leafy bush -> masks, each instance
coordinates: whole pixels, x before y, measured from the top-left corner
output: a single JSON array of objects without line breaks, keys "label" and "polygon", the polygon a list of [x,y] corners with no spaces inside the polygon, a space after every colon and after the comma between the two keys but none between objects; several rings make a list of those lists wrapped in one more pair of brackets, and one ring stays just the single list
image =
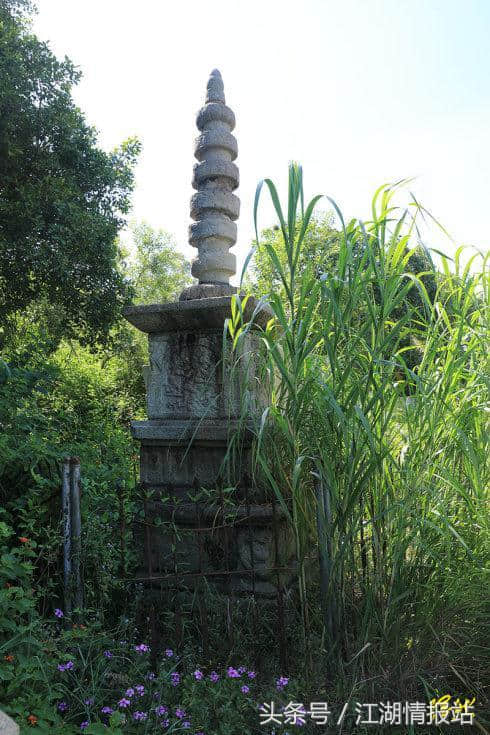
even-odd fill
[{"label": "leafy bush", "polygon": [[[2,665],[2,686],[0,690],[0,703],[26,730],[34,723],[38,732],[84,732],[95,735],[102,732],[123,733],[153,732],[162,728],[167,732],[224,735],[237,729],[244,734],[262,732],[258,709],[262,702],[271,700],[289,684],[289,678],[280,676],[275,683],[261,681],[256,672],[244,666],[223,668],[219,672],[196,667],[190,659],[181,659],[174,651],[167,649],[153,671],[148,645],[136,641],[134,628],[127,625],[109,633],[97,623],[71,624],[60,609],[55,609],[50,620],[35,619],[30,626],[30,641],[14,634],[5,645],[8,652]],[[16,627],[25,633],[26,627],[17,622]]]}]

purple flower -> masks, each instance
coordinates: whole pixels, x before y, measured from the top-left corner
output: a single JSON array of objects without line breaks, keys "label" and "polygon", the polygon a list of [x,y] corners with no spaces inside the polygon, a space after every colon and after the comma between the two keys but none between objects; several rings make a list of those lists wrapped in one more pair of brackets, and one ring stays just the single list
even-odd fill
[{"label": "purple flower", "polygon": [[94,704],[94,698],[92,697],[85,699],[84,703],[86,706],[90,706]]},{"label": "purple flower", "polygon": [[125,708],[129,707],[131,703],[129,699],[123,697],[119,700],[118,705],[119,708]]},{"label": "purple flower", "polygon": [[149,646],[143,643],[133,647],[136,652],[141,654],[149,652],[150,649]]},{"label": "purple flower", "polygon": [[145,676],[145,677],[147,680],[151,680],[155,679],[155,673],[150,671]]},{"label": "purple flower", "polygon": [[241,692],[245,694],[247,694],[251,691],[250,690],[249,686],[245,685],[244,684],[241,688]]},{"label": "purple flower", "polygon": [[80,730],[82,730],[86,729],[89,725],[90,724],[89,721],[85,721],[80,724]]},{"label": "purple flower", "polygon": [[147,719],[147,713],[145,712],[139,711],[135,711],[133,714],[133,719],[137,721],[143,721]]},{"label": "purple flower", "polygon": [[241,676],[240,675],[237,670],[232,667],[229,667],[227,670],[227,676],[230,678],[238,678]]},{"label": "purple flower", "polygon": [[281,676],[276,682],[276,687],[278,691],[280,691],[289,683],[289,679],[290,678]]},{"label": "purple flower", "polygon": [[130,687],[130,688],[127,689],[125,693],[126,697],[131,698],[135,693],[134,689]]},{"label": "purple flower", "polygon": [[54,615],[58,618],[62,618],[64,615],[63,611],[61,609],[57,608],[54,611]]},{"label": "purple flower", "polygon": [[189,729],[191,727],[191,723],[189,721],[185,721],[182,723],[182,727],[185,729]]},{"label": "purple flower", "polygon": [[177,686],[180,682],[180,674],[177,672],[172,672],[171,677],[171,682],[173,686]]},{"label": "purple flower", "polygon": [[175,716],[180,719],[182,719],[184,718],[186,713],[185,712],[183,709],[179,708],[178,707],[175,711]]},{"label": "purple flower", "polygon": [[161,723],[164,728],[168,728],[170,723],[168,719],[166,719],[161,722],[163,723]]},{"label": "purple flower", "polygon": [[198,670],[195,670],[194,672],[194,676],[196,680],[201,680],[203,679],[203,675],[202,671]]},{"label": "purple flower", "polygon": [[173,657],[174,653],[173,650],[168,648],[168,649],[165,650],[165,654],[167,658],[169,658]]},{"label": "purple flower", "polygon": [[73,669],[74,665],[73,660],[72,662],[71,660],[64,664],[58,664],[57,668],[58,668],[59,671],[64,672],[64,671]]},{"label": "purple flower", "polygon": [[238,668],[238,673],[239,675],[243,675],[245,673],[246,669],[247,668],[242,666]]},{"label": "purple flower", "polygon": [[217,682],[219,679],[220,678],[216,671],[212,671],[209,676],[210,680],[213,682]]},{"label": "purple flower", "polygon": [[104,656],[109,659],[113,657],[113,655],[111,651],[107,650],[103,652],[103,654]]},{"label": "purple flower", "polygon": [[63,712],[67,710],[68,708],[68,704],[64,701],[60,701],[57,706],[58,710],[61,712]]},{"label": "purple flower", "polygon": [[135,688],[136,693],[140,696],[143,696],[145,689],[143,685],[137,685]]},{"label": "purple flower", "polygon": [[247,675],[250,679],[254,679],[256,676],[256,672],[254,671],[249,671]]},{"label": "purple flower", "polygon": [[112,708],[108,706],[105,706],[101,708],[101,711],[103,714],[110,715],[113,713],[113,709]]},{"label": "purple flower", "polygon": [[162,704],[155,709],[155,713],[159,716],[163,716],[168,713],[168,708]]}]

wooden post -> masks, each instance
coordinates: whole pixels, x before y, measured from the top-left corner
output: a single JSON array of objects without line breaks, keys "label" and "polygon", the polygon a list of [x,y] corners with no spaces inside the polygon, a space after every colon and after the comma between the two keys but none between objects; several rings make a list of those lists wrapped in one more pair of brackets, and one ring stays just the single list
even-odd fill
[{"label": "wooden post", "polygon": [[122,481],[118,480],[116,484],[116,491],[118,496],[119,510],[119,520],[120,542],[120,568],[119,570],[121,577],[125,578],[126,572],[126,550],[125,545],[126,523],[124,505],[124,484]]},{"label": "wooden post", "polygon": [[63,575],[64,597],[64,609],[66,614],[71,614],[72,604],[72,574],[71,557],[72,553],[71,544],[71,504],[70,481],[70,458],[63,459],[62,474],[62,515],[63,537]]},{"label": "wooden post", "polygon": [[71,512],[72,548],[72,564],[74,595],[74,608],[82,608],[83,604],[83,593],[81,573],[81,521],[80,498],[80,460],[76,457],[72,457],[70,463],[71,472],[70,477]]}]

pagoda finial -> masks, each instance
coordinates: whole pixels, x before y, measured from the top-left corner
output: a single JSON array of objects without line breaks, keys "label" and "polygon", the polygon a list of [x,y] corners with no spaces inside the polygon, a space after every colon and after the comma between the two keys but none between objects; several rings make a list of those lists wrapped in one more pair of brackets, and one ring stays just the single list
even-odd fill
[{"label": "pagoda finial", "polygon": [[231,132],[235,125],[235,116],[231,109],[226,106],[223,83],[220,72],[215,68],[211,73],[207,85],[206,103],[198,112],[196,122],[201,133],[195,141],[194,154],[198,162],[194,166],[192,185],[197,191],[191,198],[190,211],[194,223],[189,226],[189,243],[198,249],[198,254],[192,263],[192,275],[198,279],[199,283],[184,290],[180,296],[181,300],[227,295],[237,290],[229,284],[229,279],[236,273],[236,258],[229,250],[237,241],[237,227],[234,221],[238,218],[240,201],[232,192],[238,187],[239,179],[238,167],[233,163],[237,156],[237,142]]}]

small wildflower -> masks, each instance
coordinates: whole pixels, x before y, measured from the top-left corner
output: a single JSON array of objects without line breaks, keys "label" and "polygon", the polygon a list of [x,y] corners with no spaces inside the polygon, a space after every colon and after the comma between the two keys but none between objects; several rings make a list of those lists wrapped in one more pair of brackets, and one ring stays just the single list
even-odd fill
[{"label": "small wildflower", "polygon": [[29,542],[29,539],[27,537],[21,536],[20,535],[19,539],[21,543],[25,543],[24,544]]},{"label": "small wildflower", "polygon": [[140,696],[143,696],[145,692],[145,687],[142,685],[137,685],[135,688],[136,693]]},{"label": "small wildflower", "polygon": [[61,712],[65,712],[68,708],[68,704],[64,701],[60,701],[57,706],[58,710]]},{"label": "small wildflower", "polygon": [[276,687],[278,691],[280,691],[289,683],[289,679],[290,678],[281,676],[276,682]]},{"label": "small wildflower", "polygon": [[227,671],[227,676],[230,678],[238,678],[241,676],[240,675],[237,670],[232,667],[229,667]]},{"label": "small wildflower", "polygon": [[131,698],[133,695],[134,697],[135,692],[133,688],[128,688],[125,693],[126,697]]},{"label": "small wildflower", "polygon": [[94,703],[94,698],[92,697],[85,699],[84,704],[87,706],[92,706]]},{"label": "small wildflower", "polygon": [[11,654],[9,654],[4,656],[4,660],[10,663],[12,663],[14,660],[14,656]]},{"label": "small wildflower", "polygon": [[195,670],[194,672],[194,676],[196,680],[201,680],[203,679],[203,675],[202,671],[198,670]]},{"label": "small wildflower", "polygon": [[182,726],[184,729],[188,729],[192,726],[191,725],[190,721],[186,721],[188,720],[182,722]]},{"label": "small wildflower", "polygon": [[73,669],[74,665],[73,661],[68,661],[67,663],[63,664],[58,664],[57,668],[58,668],[59,671],[64,672],[64,671]]},{"label": "small wildflower", "polygon": [[212,671],[209,676],[210,680],[213,682],[217,682],[219,679],[220,678],[216,671]]},{"label": "small wildflower", "polygon": [[177,686],[180,682],[180,674],[177,672],[172,672],[171,677],[171,682],[173,686]]},{"label": "small wildflower", "polygon": [[136,721],[145,721],[147,718],[147,713],[145,712],[139,711],[135,711],[133,714],[133,719]]},{"label": "small wildflower", "polygon": [[163,716],[168,713],[168,708],[162,704],[155,709],[155,713],[159,716]]},{"label": "small wildflower", "polygon": [[256,672],[254,671],[249,671],[247,674],[247,675],[250,679],[254,679],[256,676]]},{"label": "small wildflower", "polygon": [[107,650],[103,652],[104,657],[108,658],[109,659],[113,657],[113,655],[111,651],[109,650]]},{"label": "small wildflower", "polygon": [[241,676],[242,675],[245,673],[246,669],[247,668],[242,666],[238,668],[238,672]]},{"label": "small wildflower", "polygon": [[89,725],[90,724],[89,721],[85,721],[80,724],[80,730],[82,730],[86,729]]},{"label": "small wildflower", "polygon": [[131,703],[130,700],[124,697],[119,700],[118,705],[119,708],[125,708],[129,707]]},{"label": "small wildflower", "polygon": [[148,680],[154,680],[155,678],[155,673],[151,671],[145,675],[145,678]]},{"label": "small wildflower", "polygon": [[174,653],[173,650],[168,648],[168,649],[165,650],[165,654],[167,658],[169,658],[173,657]]},{"label": "small wildflower", "polygon": [[103,714],[110,715],[113,713],[113,709],[112,708],[108,706],[105,706],[101,708],[101,711]]},{"label": "small wildflower", "polygon": [[250,690],[249,686],[245,685],[244,684],[241,688],[241,692],[245,694],[247,694],[251,691]]},{"label": "small wildflower", "polygon": [[166,719],[161,722],[163,723],[161,723],[164,728],[168,728],[170,723],[171,722],[167,719]]},{"label": "small wildflower", "polygon": [[33,726],[38,722],[38,718],[34,714],[30,714],[27,718],[28,721],[31,726]]},{"label": "small wildflower", "polygon": [[184,718],[186,713],[185,712],[183,709],[179,708],[178,707],[175,711],[175,715],[178,719],[182,719]]},{"label": "small wildflower", "polygon": [[64,615],[63,611],[61,609],[57,608],[54,611],[54,615],[58,618],[62,618]]},{"label": "small wildflower", "polygon": [[142,643],[133,647],[136,652],[141,654],[149,652],[150,649],[148,645]]}]

